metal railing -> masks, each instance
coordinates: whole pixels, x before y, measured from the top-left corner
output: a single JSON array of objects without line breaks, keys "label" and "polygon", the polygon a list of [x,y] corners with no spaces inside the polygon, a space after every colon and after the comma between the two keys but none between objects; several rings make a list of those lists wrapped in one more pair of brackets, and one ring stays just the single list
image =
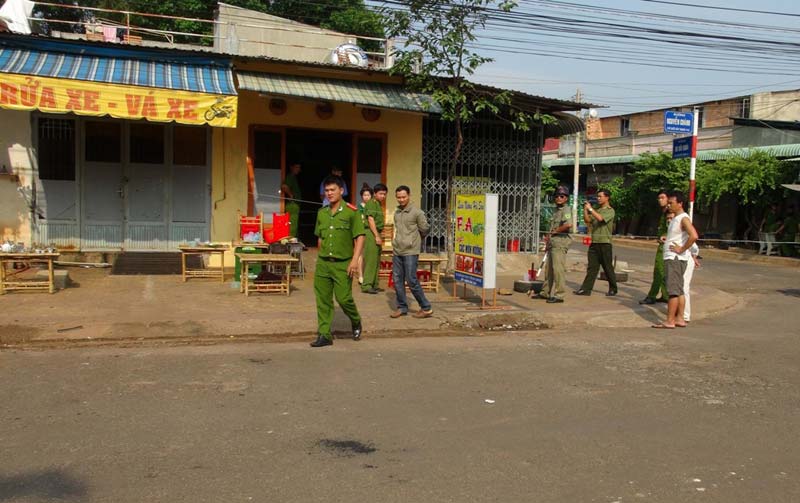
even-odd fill
[{"label": "metal railing", "polygon": [[[141,43],[137,36],[149,36],[175,46],[177,36],[192,40],[186,45],[194,45],[207,48],[209,43],[223,47],[223,43],[231,37],[219,36],[215,28],[225,26],[231,28],[248,28],[306,34],[329,35],[334,33],[321,29],[283,26],[276,22],[243,23],[149,13],[134,11],[60,4],[48,2],[35,2],[41,12],[41,7],[65,9],[73,9],[81,13],[80,19],[76,20],[38,17],[34,16],[28,18],[32,26],[53,24],[73,27],[80,26],[84,28],[85,34],[102,33],[102,27],[113,27],[124,31],[123,43]],[[134,21],[138,17],[198,23],[209,28],[210,33],[149,28],[137,25]],[[378,42],[383,46],[383,51],[362,51],[372,58],[373,66],[382,57],[382,66],[387,67],[391,65],[393,46],[392,39],[341,33],[355,44],[358,40]],[[311,49],[330,50],[335,48],[330,47],[285,43],[236,37],[236,42],[286,47],[299,47]],[[96,13],[104,13],[104,18],[96,17]]]}]

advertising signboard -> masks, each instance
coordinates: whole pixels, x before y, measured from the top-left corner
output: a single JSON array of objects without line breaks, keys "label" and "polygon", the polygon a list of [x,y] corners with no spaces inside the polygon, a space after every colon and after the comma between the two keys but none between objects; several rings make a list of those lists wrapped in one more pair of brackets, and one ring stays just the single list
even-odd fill
[{"label": "advertising signboard", "polygon": [[483,195],[456,195],[455,261],[455,280],[474,286],[486,289],[494,289],[496,281],[497,231],[498,197],[495,193]]}]

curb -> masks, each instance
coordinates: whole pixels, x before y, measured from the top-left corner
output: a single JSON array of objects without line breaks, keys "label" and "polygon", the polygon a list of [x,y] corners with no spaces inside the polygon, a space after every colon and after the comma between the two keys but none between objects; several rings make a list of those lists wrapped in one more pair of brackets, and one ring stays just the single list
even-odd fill
[{"label": "curb", "polygon": [[[765,256],[752,253],[738,252],[723,250],[712,248],[701,248],[701,255],[712,258],[734,262],[746,262],[766,265],[783,267],[800,268],[800,259],[788,257]],[[657,246],[656,242],[652,240],[647,241],[621,238],[614,238],[614,244],[624,247],[631,248],[655,250]]]}]

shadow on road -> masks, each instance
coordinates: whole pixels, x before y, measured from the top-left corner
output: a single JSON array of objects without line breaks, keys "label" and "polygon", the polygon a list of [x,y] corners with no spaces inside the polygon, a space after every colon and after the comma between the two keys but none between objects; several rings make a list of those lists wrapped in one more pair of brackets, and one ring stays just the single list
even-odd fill
[{"label": "shadow on road", "polygon": [[87,490],[86,484],[61,470],[45,470],[10,476],[0,475],[0,501],[6,501],[24,497],[27,502],[31,498],[40,498],[48,501],[53,499],[66,500],[72,499],[85,501]]},{"label": "shadow on road", "polygon": [[781,289],[776,291],[783,294],[787,296],[796,297],[800,297],[800,289]]}]

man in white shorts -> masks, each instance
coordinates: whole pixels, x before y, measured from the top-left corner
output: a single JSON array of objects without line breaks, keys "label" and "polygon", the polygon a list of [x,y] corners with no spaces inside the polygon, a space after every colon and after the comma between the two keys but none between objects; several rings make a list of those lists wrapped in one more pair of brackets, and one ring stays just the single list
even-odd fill
[{"label": "man in white shorts", "polygon": [[669,224],[664,250],[665,271],[667,291],[669,297],[667,317],[666,321],[652,326],[659,329],[673,329],[677,327],[686,327],[684,316],[685,301],[684,278],[688,261],[691,260],[690,249],[697,239],[698,235],[683,207],[685,199],[681,192],[673,192],[668,199],[668,209],[676,215]]}]

